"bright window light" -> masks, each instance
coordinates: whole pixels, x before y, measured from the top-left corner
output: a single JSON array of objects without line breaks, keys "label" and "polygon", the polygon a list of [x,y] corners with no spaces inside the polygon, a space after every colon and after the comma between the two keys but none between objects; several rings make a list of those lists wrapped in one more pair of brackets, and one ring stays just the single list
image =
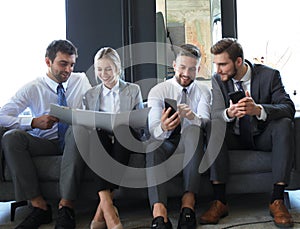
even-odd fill
[{"label": "bright window light", "polygon": [[65,4],[65,0],[10,0],[8,1],[0,1],[0,26],[1,30],[0,43],[1,82],[0,87],[0,107],[6,103],[10,97],[14,95],[16,91],[26,83],[46,73],[45,52],[48,45],[54,39],[66,39],[66,27]]},{"label": "bright window light", "polygon": [[262,63],[280,70],[281,76],[286,90],[295,103],[297,110],[300,110],[300,78],[297,73],[300,56],[300,26],[299,28],[300,17],[299,10],[300,4],[300,0],[287,0],[283,1],[265,0],[237,0],[237,13],[238,35],[238,39],[244,48],[245,58],[253,62]]}]

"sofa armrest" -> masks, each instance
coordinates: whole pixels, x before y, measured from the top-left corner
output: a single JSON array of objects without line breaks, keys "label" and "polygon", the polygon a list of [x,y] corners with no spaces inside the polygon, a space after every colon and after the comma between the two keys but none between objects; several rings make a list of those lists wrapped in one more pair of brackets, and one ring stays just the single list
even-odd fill
[{"label": "sofa armrest", "polygon": [[300,172],[300,140],[300,115],[296,115],[294,121],[295,127],[294,125],[295,136],[294,134],[295,140],[295,158],[294,168],[295,170]]},{"label": "sofa armrest", "polygon": [[0,181],[4,181],[4,158],[2,148],[2,137],[3,135],[8,129],[4,127],[0,126]]}]

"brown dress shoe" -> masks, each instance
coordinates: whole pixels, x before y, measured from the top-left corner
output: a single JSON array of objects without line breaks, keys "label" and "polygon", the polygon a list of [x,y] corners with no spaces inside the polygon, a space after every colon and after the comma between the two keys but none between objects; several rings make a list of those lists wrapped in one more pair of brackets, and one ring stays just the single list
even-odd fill
[{"label": "brown dress shoe", "polygon": [[292,227],[293,225],[293,221],[292,217],[284,204],[283,200],[275,200],[271,205],[270,203],[269,208],[271,216],[274,218],[274,222],[276,226],[281,227]]},{"label": "brown dress shoe", "polygon": [[213,201],[210,207],[200,218],[200,224],[217,224],[221,218],[222,218],[228,215],[228,213],[229,209],[227,203],[225,206],[221,201],[217,200],[214,200],[216,201]]}]

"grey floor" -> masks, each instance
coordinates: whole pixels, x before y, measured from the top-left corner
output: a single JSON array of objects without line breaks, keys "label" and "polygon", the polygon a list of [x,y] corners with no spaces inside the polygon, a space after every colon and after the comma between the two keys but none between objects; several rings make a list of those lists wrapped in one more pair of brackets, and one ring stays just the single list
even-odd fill
[{"label": "grey floor", "polygon": [[[209,229],[234,228],[246,229],[251,228],[259,229],[276,228],[273,223],[268,211],[269,194],[244,194],[242,195],[237,195],[229,196],[228,201],[230,212],[228,216],[220,220],[219,224],[215,225],[199,225],[199,228]],[[120,217],[124,227],[129,229],[148,228],[151,222],[151,215],[147,200],[134,200],[120,201],[116,203],[119,208]],[[0,202],[0,228],[6,229],[15,227],[30,211],[27,206],[18,208],[16,214],[14,222],[10,221],[10,202]],[[90,203],[77,203],[76,210],[77,228],[89,228],[89,224],[98,203],[92,202]],[[291,206],[290,211],[295,222],[294,228],[300,228],[300,191],[291,191],[289,193]],[[180,199],[169,199],[169,215],[174,228],[177,228],[177,219],[179,215]],[[209,198],[199,198],[197,205],[197,218],[206,210],[209,205]],[[56,203],[52,203],[53,207],[53,223],[40,227],[42,229],[54,228],[56,215]]]}]

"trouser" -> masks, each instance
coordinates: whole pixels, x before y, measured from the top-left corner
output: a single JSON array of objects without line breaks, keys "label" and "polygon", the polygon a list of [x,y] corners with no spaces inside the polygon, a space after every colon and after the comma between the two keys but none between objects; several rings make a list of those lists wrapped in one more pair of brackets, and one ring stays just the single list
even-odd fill
[{"label": "trouser", "polygon": [[2,145],[6,162],[11,173],[14,186],[15,193],[15,197],[17,201],[28,200],[38,196],[42,195],[39,184],[39,182],[35,164],[34,163],[33,159],[38,156],[53,155],[59,155],[62,153],[60,149],[58,144],[58,140],[50,140],[37,137],[31,135],[25,131],[17,129],[13,129],[6,132],[3,136],[2,141]]},{"label": "trouser", "polygon": [[183,176],[183,191],[188,192],[197,193],[200,185],[200,175],[198,172],[199,164],[204,152],[204,136],[203,129],[195,125],[191,125],[184,129],[182,133],[175,136],[171,136],[170,138],[163,141],[157,141],[158,147],[152,151],[147,151],[146,158],[148,189],[148,195],[151,208],[156,203],[162,203],[167,207],[168,181],[170,180],[181,171]]},{"label": "trouser", "polygon": [[[66,134],[65,147],[64,153],[62,158],[60,182],[60,186],[61,198],[69,200],[74,200],[76,199],[80,188],[83,175],[86,169],[92,170],[90,174],[92,175],[91,179],[98,183],[98,191],[105,190],[110,190],[117,189],[120,185],[110,182],[108,179],[102,178],[98,171],[102,169],[108,169],[112,171],[106,171],[113,176],[114,168],[110,167],[108,161],[108,168],[101,167],[97,166],[97,160],[103,160],[100,155],[106,153],[115,160],[127,166],[131,152],[121,145],[118,140],[103,130],[99,130],[96,134],[103,147],[100,147],[92,152],[98,154],[98,155],[89,155],[89,145],[94,145],[94,141],[89,141],[92,137],[91,132],[84,128],[75,129],[75,134],[71,127]],[[89,168],[92,161],[97,167],[92,166]],[[103,149],[106,152],[98,152]]]},{"label": "trouser", "polygon": [[293,121],[287,118],[280,119],[271,121],[265,130],[261,133],[253,137],[254,146],[250,148],[246,146],[240,144],[239,136],[231,133],[227,131],[225,139],[220,152],[216,160],[213,164],[210,169],[210,180],[213,181],[227,182],[229,170],[229,165],[228,150],[243,149],[247,149],[267,151],[271,151],[272,155],[272,169],[273,183],[283,182],[287,184],[289,183],[290,173],[292,165],[294,148]]}]

